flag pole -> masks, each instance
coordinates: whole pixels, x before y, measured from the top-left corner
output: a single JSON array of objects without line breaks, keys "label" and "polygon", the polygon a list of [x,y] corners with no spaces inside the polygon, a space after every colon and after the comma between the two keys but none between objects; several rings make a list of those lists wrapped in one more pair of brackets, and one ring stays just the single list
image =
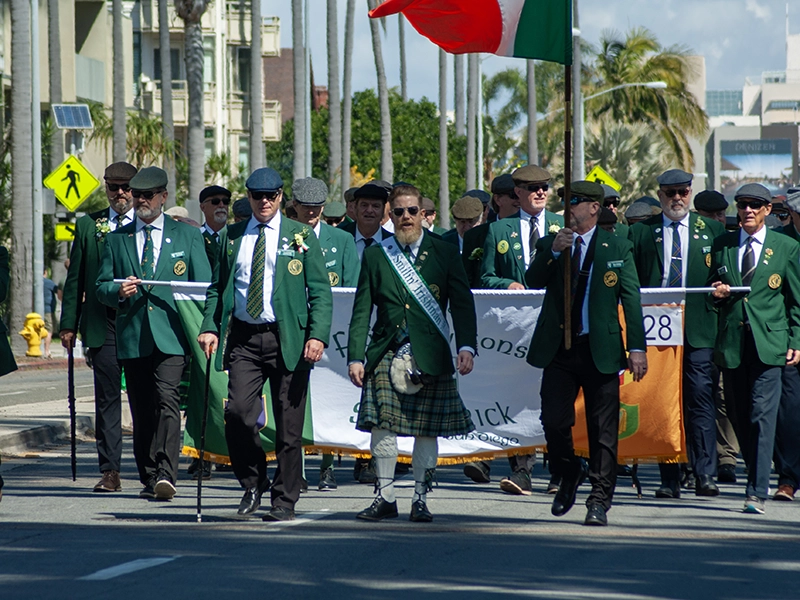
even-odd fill
[{"label": "flag pole", "polygon": [[[568,63],[565,67],[565,104],[564,117],[565,121],[564,136],[564,191],[563,195],[564,211],[563,215],[565,227],[570,227],[571,169],[571,98],[572,66]],[[572,335],[571,310],[572,305],[571,298],[571,248],[565,254],[563,263],[564,267],[564,345],[566,350],[571,349]]]}]

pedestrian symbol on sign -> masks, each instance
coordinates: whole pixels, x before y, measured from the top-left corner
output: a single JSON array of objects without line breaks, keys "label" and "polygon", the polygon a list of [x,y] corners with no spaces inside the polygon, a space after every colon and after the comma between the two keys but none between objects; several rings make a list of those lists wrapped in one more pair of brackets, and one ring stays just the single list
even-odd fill
[{"label": "pedestrian symbol on sign", "polygon": [[67,170],[66,175],[61,181],[69,180],[69,184],[66,190],[65,194],[65,198],[69,198],[70,191],[74,190],[77,199],[80,199],[80,193],[77,184],[80,180],[80,174],[76,171],[72,169],[70,163],[65,166]]},{"label": "pedestrian symbol on sign", "polygon": [[74,156],[69,156],[63,163],[44,179],[44,184],[47,188],[52,189],[56,197],[69,211],[73,211],[85,201],[100,185],[100,181]]},{"label": "pedestrian symbol on sign", "polygon": [[586,177],[587,181],[593,181],[602,184],[606,184],[613,188],[618,192],[620,191],[622,186],[606,171],[598,165],[593,167]]}]

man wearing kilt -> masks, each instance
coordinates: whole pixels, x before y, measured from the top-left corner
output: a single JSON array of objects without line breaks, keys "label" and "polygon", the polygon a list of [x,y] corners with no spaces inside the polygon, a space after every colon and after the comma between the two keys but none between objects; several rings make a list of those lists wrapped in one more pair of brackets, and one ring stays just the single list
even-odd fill
[{"label": "man wearing kilt", "polygon": [[[399,185],[392,190],[389,199],[395,235],[365,250],[349,330],[348,359],[350,380],[363,390],[356,429],[371,432],[371,450],[376,466],[378,495],[372,505],[357,515],[360,520],[377,521],[398,516],[393,482],[397,450],[397,435],[415,437],[412,459],[415,486],[410,521],[428,522],[433,518],[426,504],[426,495],[438,457],[437,436],[465,435],[475,427],[458,393],[449,343],[449,329],[445,315],[449,307],[454,325],[458,354],[456,367],[460,375],[471,373],[477,338],[477,327],[474,302],[457,248],[422,230],[421,192],[411,185]],[[368,346],[367,337],[373,305],[379,308]]]}]

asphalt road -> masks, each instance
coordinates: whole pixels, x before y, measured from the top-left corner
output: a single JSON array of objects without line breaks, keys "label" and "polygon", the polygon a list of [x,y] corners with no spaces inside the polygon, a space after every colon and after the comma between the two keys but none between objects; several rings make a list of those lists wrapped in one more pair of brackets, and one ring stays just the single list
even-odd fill
[{"label": "asphalt road", "polygon": [[277,596],[281,598],[584,598],[588,599],[691,598],[793,598],[800,587],[800,503],[768,502],[766,516],[741,515],[743,484],[723,485],[718,499],[700,499],[688,494],[676,501],[656,500],[657,468],[642,466],[645,497],[638,499],[627,478],[620,480],[608,528],[584,528],[586,487],[581,488],[577,506],[562,519],[549,515],[551,497],[542,493],[547,480],[537,464],[534,495],[527,497],[507,497],[496,484],[508,468],[504,461],[495,461],[492,484],[479,485],[468,482],[457,466],[438,469],[439,485],[428,498],[435,520],[427,525],[407,521],[414,481],[409,474],[398,483],[399,519],[380,523],[360,523],[353,516],[372,501],[372,488],[352,481],[352,461],[346,458],[337,470],[339,490],[326,493],[315,491],[319,457],[307,457],[312,490],[300,497],[297,520],[287,524],[267,524],[258,519],[241,522],[232,518],[242,492],[230,473],[216,473],[203,487],[203,523],[196,523],[196,486],[186,478],[178,484],[179,494],[172,503],[138,500],[130,438],[126,438],[122,493],[102,495],[90,491],[97,478],[93,443],[79,444],[79,481],[71,481],[67,446],[44,448],[36,455],[5,459],[0,469],[7,482],[0,508],[0,598],[28,599],[67,598],[214,598]]},{"label": "asphalt road", "polygon": [[[38,370],[33,369],[16,371],[0,378],[0,407],[7,406],[56,400],[67,398],[67,372],[63,369],[54,369]],[[76,359],[75,380],[76,396],[89,396],[93,394],[93,372],[82,364],[82,359]]]}]

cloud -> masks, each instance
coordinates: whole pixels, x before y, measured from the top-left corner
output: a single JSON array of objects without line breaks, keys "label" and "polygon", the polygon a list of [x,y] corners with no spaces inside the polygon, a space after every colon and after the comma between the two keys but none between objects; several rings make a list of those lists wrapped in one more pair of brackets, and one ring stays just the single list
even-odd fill
[{"label": "cloud", "polygon": [[766,22],[770,19],[771,14],[771,10],[765,5],[759,4],[757,0],[746,0],[745,5],[745,9],[749,12],[753,14],[756,18]]}]

